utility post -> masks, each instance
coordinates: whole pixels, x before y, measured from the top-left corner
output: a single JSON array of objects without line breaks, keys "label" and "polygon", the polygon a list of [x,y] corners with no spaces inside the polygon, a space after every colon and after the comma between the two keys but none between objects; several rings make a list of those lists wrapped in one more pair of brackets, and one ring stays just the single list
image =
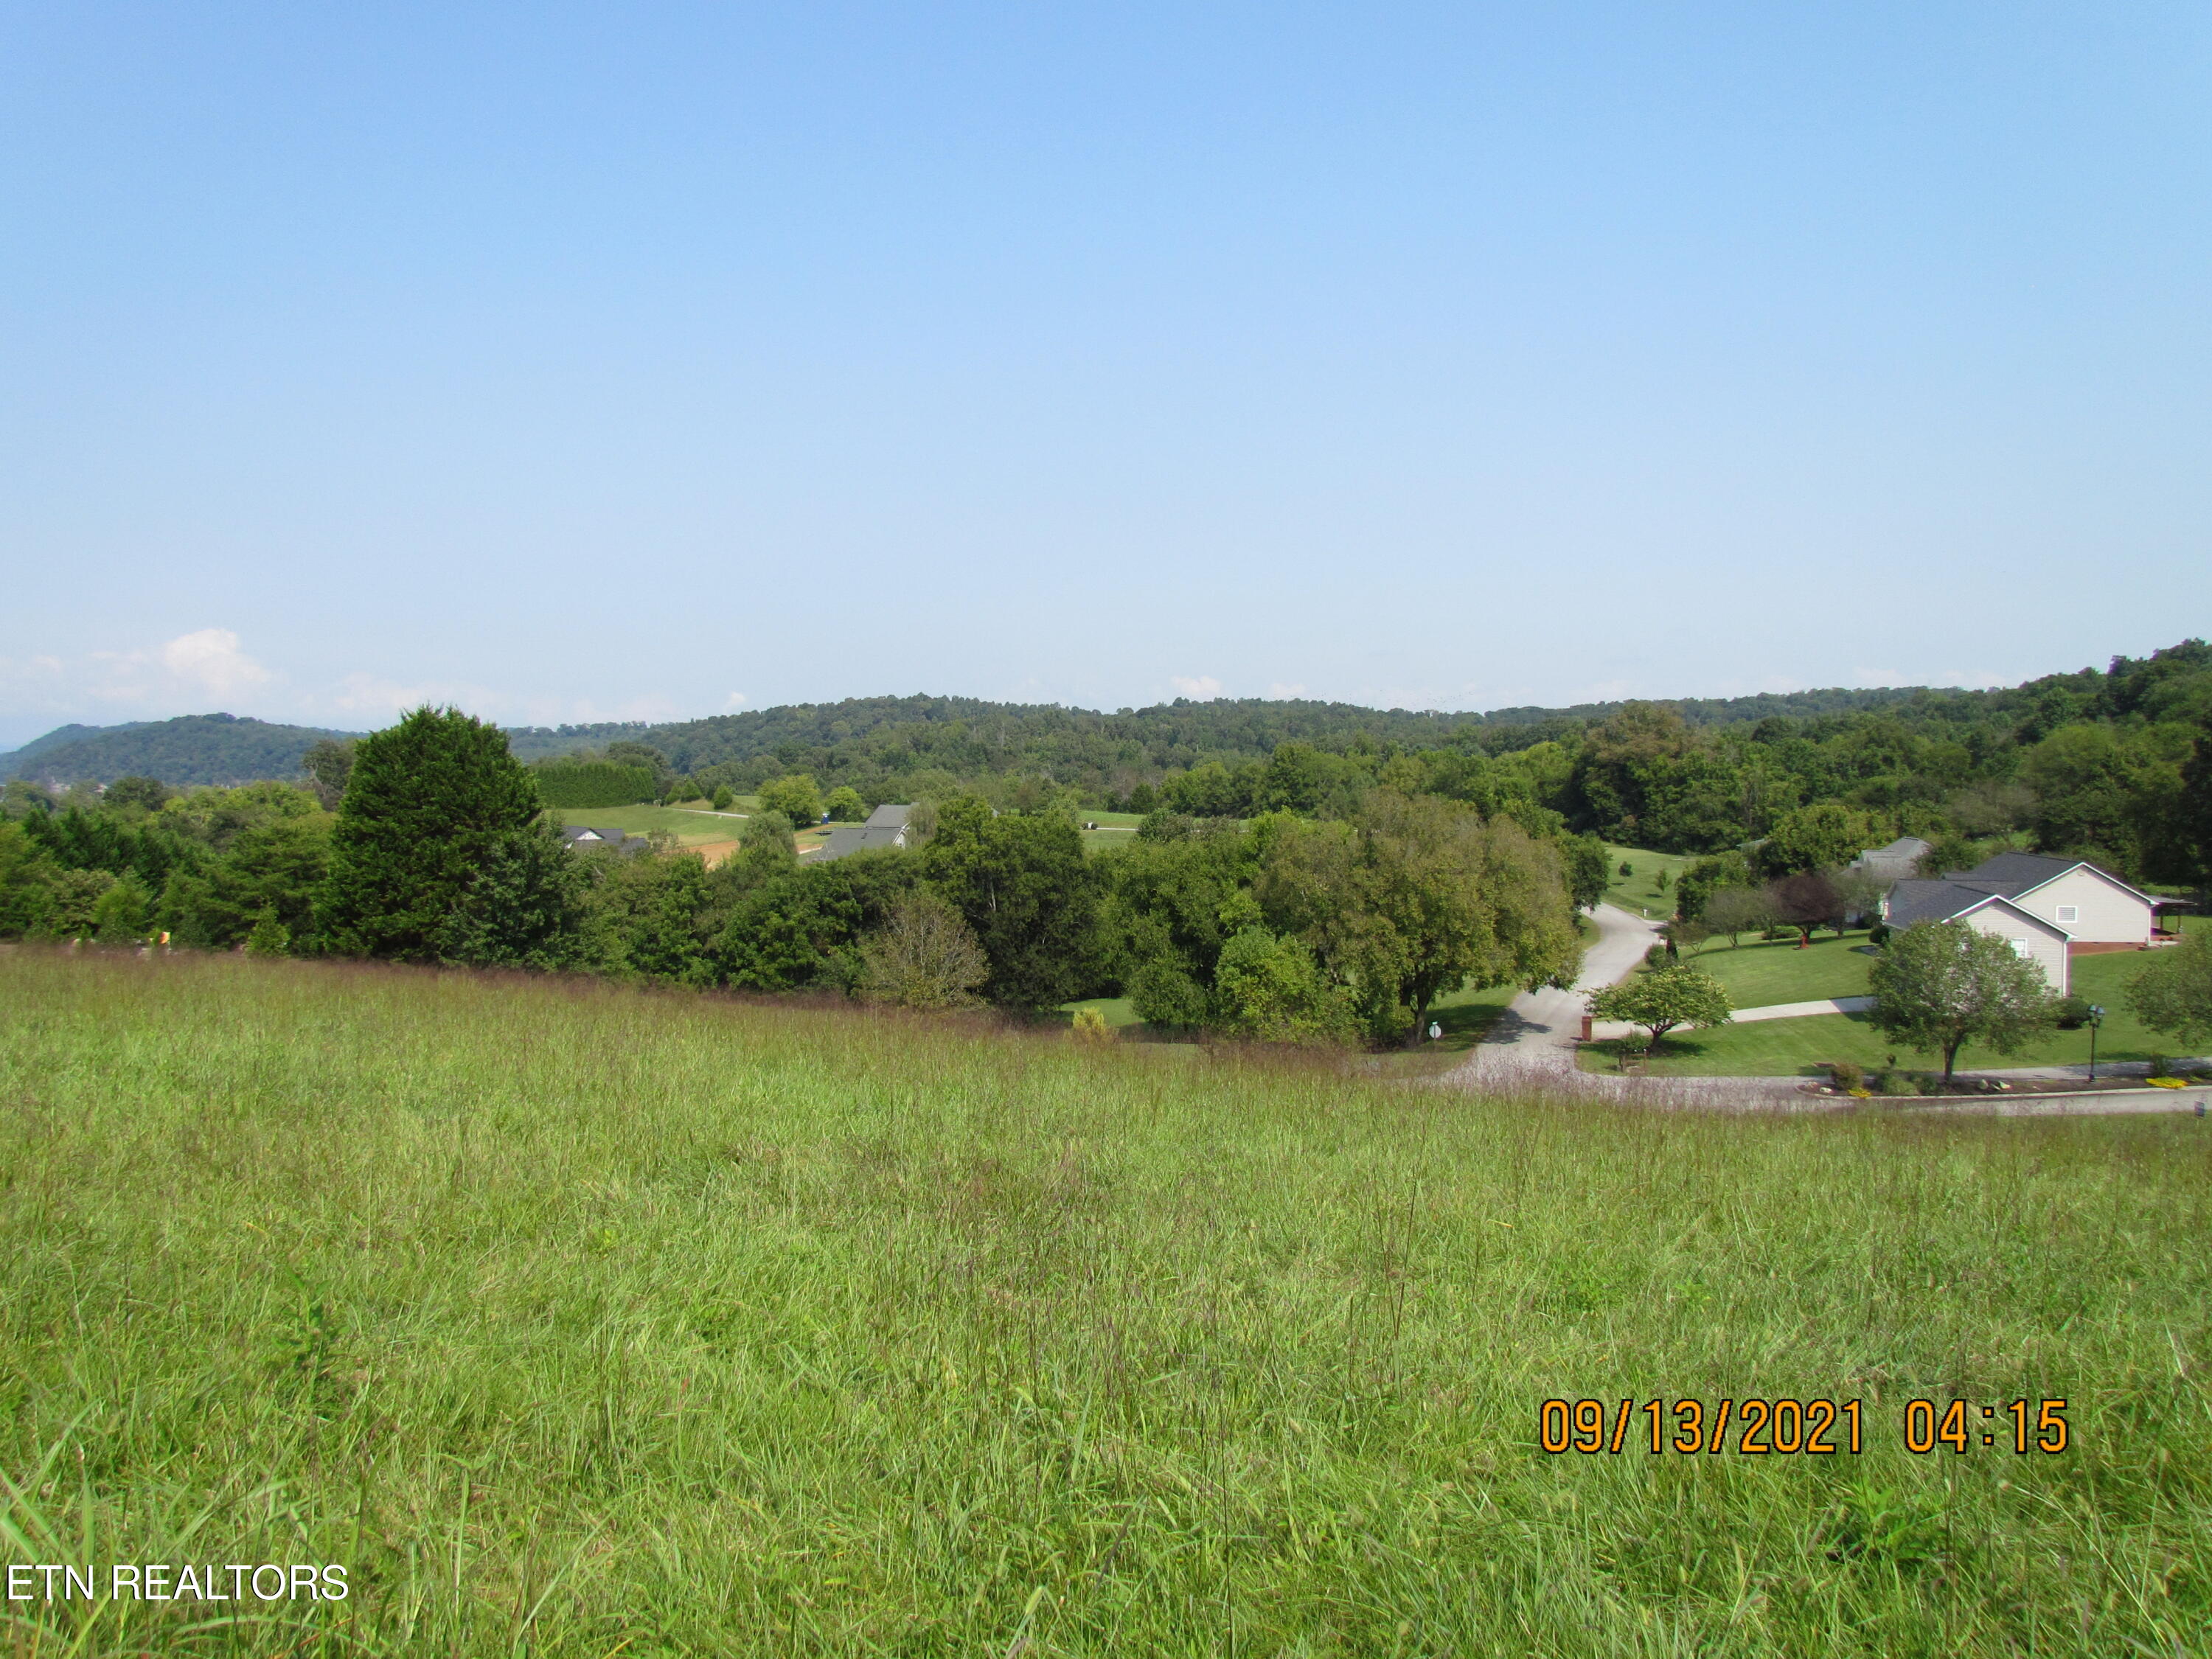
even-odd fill
[{"label": "utility post", "polygon": [[2093,1083],[2095,1079],[2097,1035],[2106,1012],[2101,1005],[2091,1005],[2087,1022],[2091,1030],[2088,1080]]}]

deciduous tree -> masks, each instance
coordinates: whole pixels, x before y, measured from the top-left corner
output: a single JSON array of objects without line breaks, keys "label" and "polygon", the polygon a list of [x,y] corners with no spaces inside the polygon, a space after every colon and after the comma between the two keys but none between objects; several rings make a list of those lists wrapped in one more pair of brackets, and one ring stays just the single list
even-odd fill
[{"label": "deciduous tree", "polygon": [[2148,1027],[2191,1044],[2212,1038],[2212,933],[2200,929],[2189,933],[2179,946],[2158,951],[2142,972],[2134,977],[2125,991],[2129,1005]]},{"label": "deciduous tree", "polygon": [[1869,973],[1875,1000],[1869,1018],[1877,1030],[1913,1048],[1942,1053],[1945,1081],[1953,1076],[1956,1054],[1969,1041],[2008,1055],[2051,1028],[2056,1017],[2056,1000],[2039,965],[2017,953],[2009,939],[1958,922],[1922,922],[1892,934]]}]

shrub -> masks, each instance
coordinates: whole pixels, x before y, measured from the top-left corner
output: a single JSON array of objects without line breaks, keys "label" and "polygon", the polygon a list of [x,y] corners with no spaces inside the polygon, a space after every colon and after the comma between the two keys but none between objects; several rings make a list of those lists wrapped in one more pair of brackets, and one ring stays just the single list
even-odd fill
[{"label": "shrub", "polygon": [[1835,1086],[1846,1091],[1861,1089],[1866,1081],[1864,1069],[1854,1062],[1839,1061],[1831,1063],[1829,1069]]},{"label": "shrub", "polygon": [[1085,1007],[1075,1010],[1071,1033],[1077,1042],[1088,1043],[1104,1042],[1111,1040],[1112,1035],[1103,1013],[1097,1008]]},{"label": "shrub", "polygon": [[1884,1097],[1909,1097],[1919,1095],[1923,1091],[1920,1080],[1911,1073],[1892,1070],[1883,1073],[1878,1081],[1876,1091]]},{"label": "shrub", "polygon": [[2055,1022],[2059,1029],[2069,1030],[2079,1030],[2086,1024],[2090,1017],[2091,1003],[2079,995],[2069,995],[2059,1000],[2055,1008]]}]

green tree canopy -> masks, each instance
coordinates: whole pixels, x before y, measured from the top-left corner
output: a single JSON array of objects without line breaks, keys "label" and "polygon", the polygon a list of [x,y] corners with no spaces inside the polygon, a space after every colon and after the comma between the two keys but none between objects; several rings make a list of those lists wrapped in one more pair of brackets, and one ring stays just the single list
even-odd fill
[{"label": "green tree canopy", "polygon": [[1826,802],[1797,810],[1780,818],[1756,854],[1760,866],[1768,874],[1779,877],[1832,868],[1847,864],[1864,850],[1886,843],[1893,836],[1866,812],[1838,802]]},{"label": "green tree canopy", "polygon": [[1000,1006],[1030,1012],[1054,1006],[1076,994],[1093,972],[1096,947],[1094,873],[1086,864],[1079,832],[1060,815],[994,815],[988,805],[972,795],[945,802],[939,810],[935,832],[921,854],[925,878],[963,915],[991,963],[985,994]]},{"label": "green tree canopy", "polygon": [[2190,1044],[2212,1038],[2212,933],[2200,928],[2189,933],[2180,945],[2155,952],[2145,969],[2130,981],[2126,993],[2129,1005],[2147,1026]]},{"label": "green tree canopy", "polygon": [[775,778],[761,785],[757,793],[763,811],[779,813],[793,823],[802,825],[817,823],[823,811],[819,787],[812,775],[799,774]]},{"label": "green tree canopy", "polygon": [[868,817],[868,809],[863,798],[851,786],[841,786],[830,792],[823,804],[824,809],[834,822],[860,822]]},{"label": "green tree canopy", "polygon": [[2039,966],[2016,952],[2010,940],[1960,922],[1921,922],[1892,935],[1869,972],[1875,1000],[1869,1019],[1876,1029],[1911,1048],[1942,1053],[1945,1081],[1954,1074],[1957,1053],[1970,1041],[2008,1055],[2052,1026],[2056,1015],[2056,999]]},{"label": "green tree canopy", "polygon": [[319,907],[327,947],[344,954],[430,961],[440,955],[441,933],[483,871],[527,832],[541,809],[535,782],[508,752],[506,738],[497,727],[453,709],[423,707],[385,730],[362,739],[331,835],[329,870]]}]

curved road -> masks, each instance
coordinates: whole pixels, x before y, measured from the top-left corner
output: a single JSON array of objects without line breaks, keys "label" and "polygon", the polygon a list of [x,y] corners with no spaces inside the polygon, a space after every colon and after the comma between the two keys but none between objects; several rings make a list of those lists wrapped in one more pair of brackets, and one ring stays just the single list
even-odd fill
[{"label": "curved road", "polygon": [[1601,936],[1585,952],[1579,977],[1571,991],[1546,988],[1517,995],[1474,1049],[1471,1058],[1446,1075],[1454,1082],[1489,1085],[1580,1083],[1575,1048],[1588,995],[1623,978],[1640,962],[1657,937],[1661,923],[1634,916],[1612,904],[1600,903],[1590,913]]}]

